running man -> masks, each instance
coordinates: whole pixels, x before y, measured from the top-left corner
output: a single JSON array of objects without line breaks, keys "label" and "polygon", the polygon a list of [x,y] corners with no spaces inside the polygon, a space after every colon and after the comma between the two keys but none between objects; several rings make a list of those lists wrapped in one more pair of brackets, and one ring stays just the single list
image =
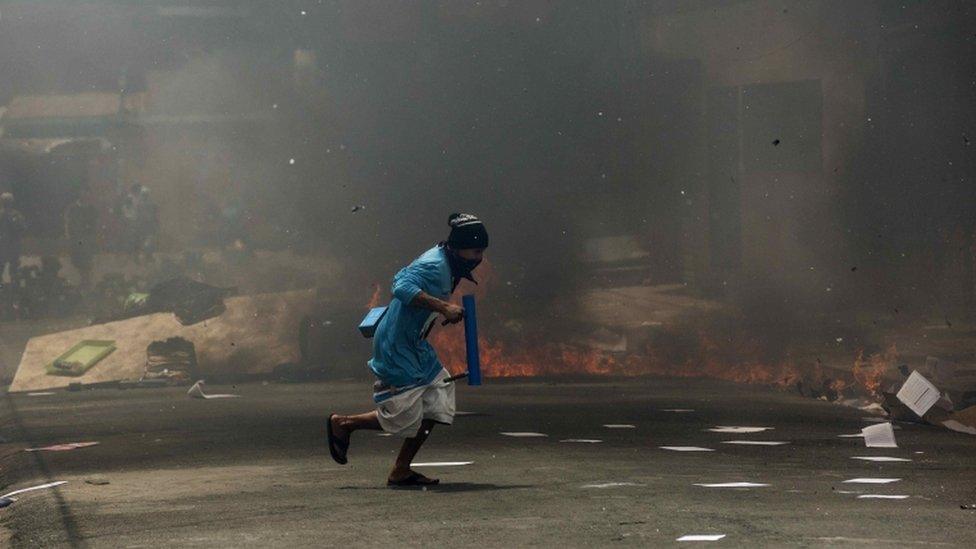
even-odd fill
[{"label": "running man", "polygon": [[450,375],[442,366],[433,348],[425,339],[433,323],[441,315],[445,324],[462,322],[464,309],[447,301],[462,278],[473,280],[471,273],[481,262],[489,241],[484,224],[471,214],[454,214],[449,217],[450,237],[426,252],[394,276],[392,289],[393,299],[375,331],[373,357],[368,363],[377,380],[373,387],[376,410],[356,415],[331,414],[327,424],[329,450],[334,460],[342,465],[346,463],[351,434],[360,429],[380,430],[405,438],[387,482],[390,487],[435,485],[439,482],[409,469],[412,462],[436,423],[451,425],[455,411],[455,391],[453,382],[445,381]]}]

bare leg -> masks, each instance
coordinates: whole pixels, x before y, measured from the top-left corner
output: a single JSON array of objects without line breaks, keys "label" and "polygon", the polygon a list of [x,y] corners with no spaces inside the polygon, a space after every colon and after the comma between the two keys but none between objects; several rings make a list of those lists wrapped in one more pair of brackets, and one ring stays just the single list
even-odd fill
[{"label": "bare leg", "polygon": [[348,441],[353,431],[362,429],[375,430],[383,430],[379,423],[376,410],[366,413],[348,416],[334,415],[330,418],[334,435],[338,438],[343,440]]},{"label": "bare leg", "polygon": [[402,480],[411,475],[410,465],[421,447],[424,443],[435,425],[434,421],[426,419],[422,421],[420,429],[415,437],[404,440],[399,453],[397,457],[395,465],[389,476],[389,480],[394,481]]}]

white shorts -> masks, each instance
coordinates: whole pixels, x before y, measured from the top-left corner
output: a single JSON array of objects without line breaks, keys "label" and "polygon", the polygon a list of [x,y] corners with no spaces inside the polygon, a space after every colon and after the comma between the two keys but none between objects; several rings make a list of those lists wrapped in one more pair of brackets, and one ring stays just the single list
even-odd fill
[{"label": "white shorts", "polygon": [[416,436],[420,428],[422,420],[428,419],[446,425],[452,424],[455,413],[455,383],[443,381],[451,375],[443,369],[430,384],[412,388],[388,397],[377,403],[378,419],[384,431],[405,438],[412,438]]}]

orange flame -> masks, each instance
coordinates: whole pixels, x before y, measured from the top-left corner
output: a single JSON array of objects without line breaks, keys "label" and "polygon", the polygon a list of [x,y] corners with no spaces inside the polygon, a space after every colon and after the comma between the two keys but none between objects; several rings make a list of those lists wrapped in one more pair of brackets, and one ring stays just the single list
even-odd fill
[{"label": "orange flame", "polygon": [[[713,378],[732,382],[783,387],[798,387],[801,383],[819,394],[831,394],[835,397],[856,384],[874,395],[878,395],[884,373],[893,365],[897,358],[897,351],[893,345],[883,353],[864,357],[863,351],[858,351],[851,371],[829,370],[819,363],[799,368],[788,354],[783,358],[771,358],[764,352],[763,343],[742,329],[732,335],[723,330],[721,338],[703,323],[692,327],[675,327],[674,340],[692,343],[681,348],[667,349],[667,342],[621,352],[607,351],[565,342],[536,343],[528,341],[500,340],[489,337],[492,326],[481,326],[479,341],[482,370],[484,377],[522,377],[567,375],[658,376],[685,378]],[[438,323],[429,338],[444,366],[455,375],[466,370],[466,353],[463,333],[461,325],[442,327]],[[457,303],[462,295],[472,293],[480,300],[487,298],[489,286],[497,274],[486,259],[477,270],[478,286],[463,280],[450,299]],[[378,306],[382,294],[377,283],[367,308]]]},{"label": "orange flame", "polygon": [[895,365],[898,355],[896,347],[893,343],[882,353],[871,354],[867,359],[864,356],[863,350],[859,350],[855,359],[852,371],[855,379],[859,383],[869,392],[874,395],[879,395],[882,381],[884,374]]}]

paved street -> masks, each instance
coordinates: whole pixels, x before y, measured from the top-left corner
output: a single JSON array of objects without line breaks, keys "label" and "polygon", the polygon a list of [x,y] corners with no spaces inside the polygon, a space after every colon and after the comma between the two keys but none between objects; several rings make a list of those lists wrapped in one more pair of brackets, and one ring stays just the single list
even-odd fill
[{"label": "paved street", "polygon": [[[859,410],[765,389],[712,381],[645,379],[587,382],[489,381],[483,388],[459,387],[458,408],[467,412],[451,428],[437,428],[418,457],[419,462],[474,462],[468,465],[424,467],[422,472],[442,478],[442,486],[426,491],[389,490],[383,485],[398,442],[371,432],[355,434],[347,467],[330,461],[321,434],[328,411],[356,412],[371,405],[366,381],[294,385],[258,384],[207,387],[209,391],[239,393],[240,399],[190,400],[178,389],[57,393],[49,396],[3,395],[0,454],[3,493],[42,482],[65,479],[69,484],[24,495],[0,513],[0,538],[18,546],[135,547],[184,546],[194,547],[391,545],[428,546],[661,546],[689,534],[726,535],[716,546],[975,546],[976,511],[960,510],[960,504],[976,502],[976,438],[927,426],[899,425],[897,449],[865,449],[860,438],[839,438],[868,424]],[[23,452],[23,448],[97,440],[100,445],[63,452]],[[759,433],[722,433],[706,430],[717,426],[770,427]],[[695,485],[732,482],[768,484],[751,488],[710,488]],[[851,484],[843,481],[861,477],[901,479],[887,484]],[[866,462],[853,456],[886,456],[912,460],[908,462]],[[732,440],[788,442],[777,446],[725,444]],[[660,446],[711,448],[711,452],[668,451]],[[906,495],[907,499],[864,499],[861,495]],[[542,437],[508,437],[501,432],[546,434]],[[601,440],[597,442],[562,442],[568,439]]]}]

